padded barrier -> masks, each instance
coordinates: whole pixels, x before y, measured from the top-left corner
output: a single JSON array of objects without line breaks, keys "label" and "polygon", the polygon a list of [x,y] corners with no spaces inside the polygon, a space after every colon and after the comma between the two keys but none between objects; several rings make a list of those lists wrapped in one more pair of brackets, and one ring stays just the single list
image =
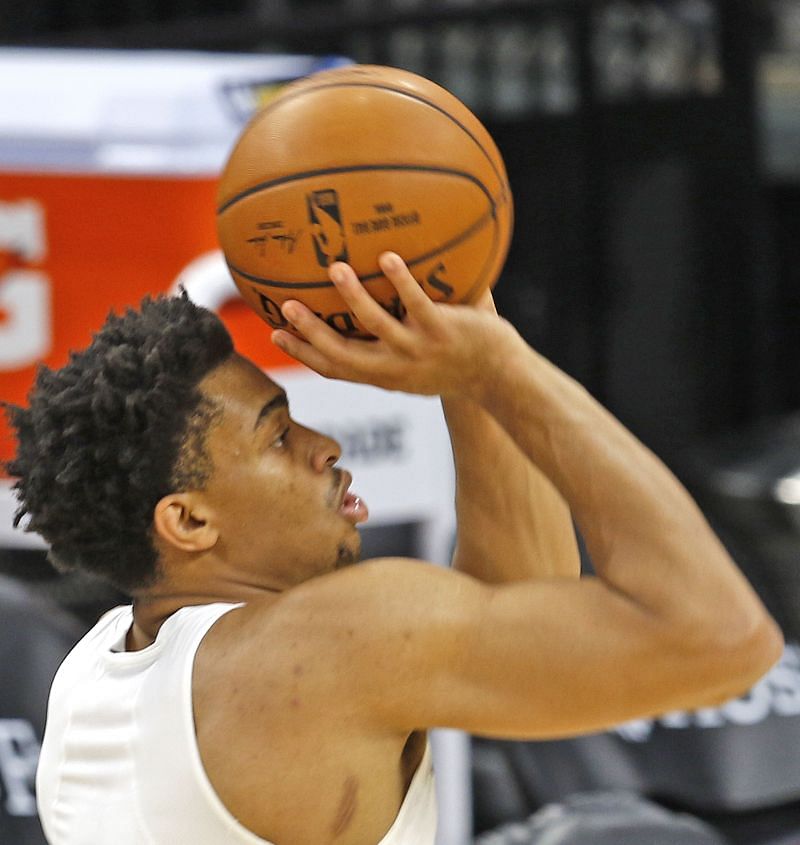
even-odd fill
[{"label": "padded barrier", "polygon": [[575,794],[560,804],[547,805],[525,821],[510,824],[475,839],[475,845],[726,845],[726,840],[706,824],[689,815],[670,812],[634,794],[611,792]]},{"label": "padded barrier", "polygon": [[0,843],[11,845],[45,845],[36,811],[34,789],[35,773],[45,721],[47,699],[53,676],[66,654],[85,631],[85,627],[56,607],[30,594],[19,582],[0,575]]},{"label": "padded barrier", "polygon": [[545,803],[562,801],[571,794],[602,790],[622,790],[660,798],[668,804],[714,820],[715,826],[738,826],[745,817],[757,833],[747,840],[748,845],[771,842],[792,831],[800,844],[800,667],[800,645],[789,642],[780,663],[747,694],[717,707],[667,714],[657,719],[641,719],[619,726],[617,730],[578,738],[540,742],[511,742],[473,739],[473,787],[476,830],[488,830],[507,820],[522,818]]}]

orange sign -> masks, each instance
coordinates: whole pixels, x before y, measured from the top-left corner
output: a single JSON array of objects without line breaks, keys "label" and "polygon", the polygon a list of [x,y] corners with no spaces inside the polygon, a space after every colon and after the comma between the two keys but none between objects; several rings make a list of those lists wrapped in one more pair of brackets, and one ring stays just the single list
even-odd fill
[{"label": "orange sign", "polygon": [[[23,405],[39,360],[54,368],[65,364],[69,350],[85,348],[110,311],[137,304],[145,294],[167,291],[183,268],[198,256],[217,248],[214,209],[217,178],[136,177],[0,173],[0,399]],[[269,342],[269,328],[240,300],[232,300],[221,309],[221,316],[231,330],[238,350],[266,368],[293,364]],[[12,457],[15,446],[5,420],[0,420],[0,461]]]}]

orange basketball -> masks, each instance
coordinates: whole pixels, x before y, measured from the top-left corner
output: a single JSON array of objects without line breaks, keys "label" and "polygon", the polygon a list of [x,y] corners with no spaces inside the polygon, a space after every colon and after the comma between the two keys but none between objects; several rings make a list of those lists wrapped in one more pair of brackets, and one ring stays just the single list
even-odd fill
[{"label": "orange basketball", "polygon": [[507,253],[512,229],[512,200],[503,161],[488,131],[460,101],[435,83],[409,72],[387,67],[358,65],[320,72],[288,86],[250,121],[232,152],[219,182],[217,218],[219,238],[231,273],[244,298],[271,327],[290,329],[279,308],[288,299],[301,300],[343,335],[368,337],[329,281],[326,268],[340,259],[351,264],[373,297],[391,313],[403,316],[395,290],[379,271],[377,257],[387,249],[400,253],[430,298],[447,303],[469,303],[496,281]]}]

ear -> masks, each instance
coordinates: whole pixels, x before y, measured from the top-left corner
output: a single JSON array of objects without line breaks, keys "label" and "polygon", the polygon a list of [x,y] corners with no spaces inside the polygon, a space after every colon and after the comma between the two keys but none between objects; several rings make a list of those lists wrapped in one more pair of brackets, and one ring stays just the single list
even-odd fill
[{"label": "ear", "polygon": [[155,531],[159,537],[173,547],[186,552],[205,552],[216,544],[219,532],[213,525],[210,509],[192,493],[174,493],[163,497],[155,506],[153,519]]}]

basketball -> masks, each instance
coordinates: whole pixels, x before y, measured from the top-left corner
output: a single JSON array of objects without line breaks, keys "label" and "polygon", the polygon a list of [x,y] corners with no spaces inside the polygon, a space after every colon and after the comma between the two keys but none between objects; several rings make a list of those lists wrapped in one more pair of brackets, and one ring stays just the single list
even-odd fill
[{"label": "basketball", "polygon": [[222,174],[218,191],[217,220],[219,240],[232,276],[244,299],[271,327],[291,330],[279,307],[288,299],[300,300],[345,336],[369,337],[330,282],[326,269],[337,260],[350,263],[372,296],[391,313],[402,318],[402,306],[393,287],[379,270],[377,259],[387,249],[399,253],[431,299],[447,303],[470,303],[497,280],[508,250],[513,220],[512,199],[503,160],[490,134],[464,104],[440,86],[413,73],[388,67],[356,65],[320,72],[289,85],[250,121],[235,145]]}]

